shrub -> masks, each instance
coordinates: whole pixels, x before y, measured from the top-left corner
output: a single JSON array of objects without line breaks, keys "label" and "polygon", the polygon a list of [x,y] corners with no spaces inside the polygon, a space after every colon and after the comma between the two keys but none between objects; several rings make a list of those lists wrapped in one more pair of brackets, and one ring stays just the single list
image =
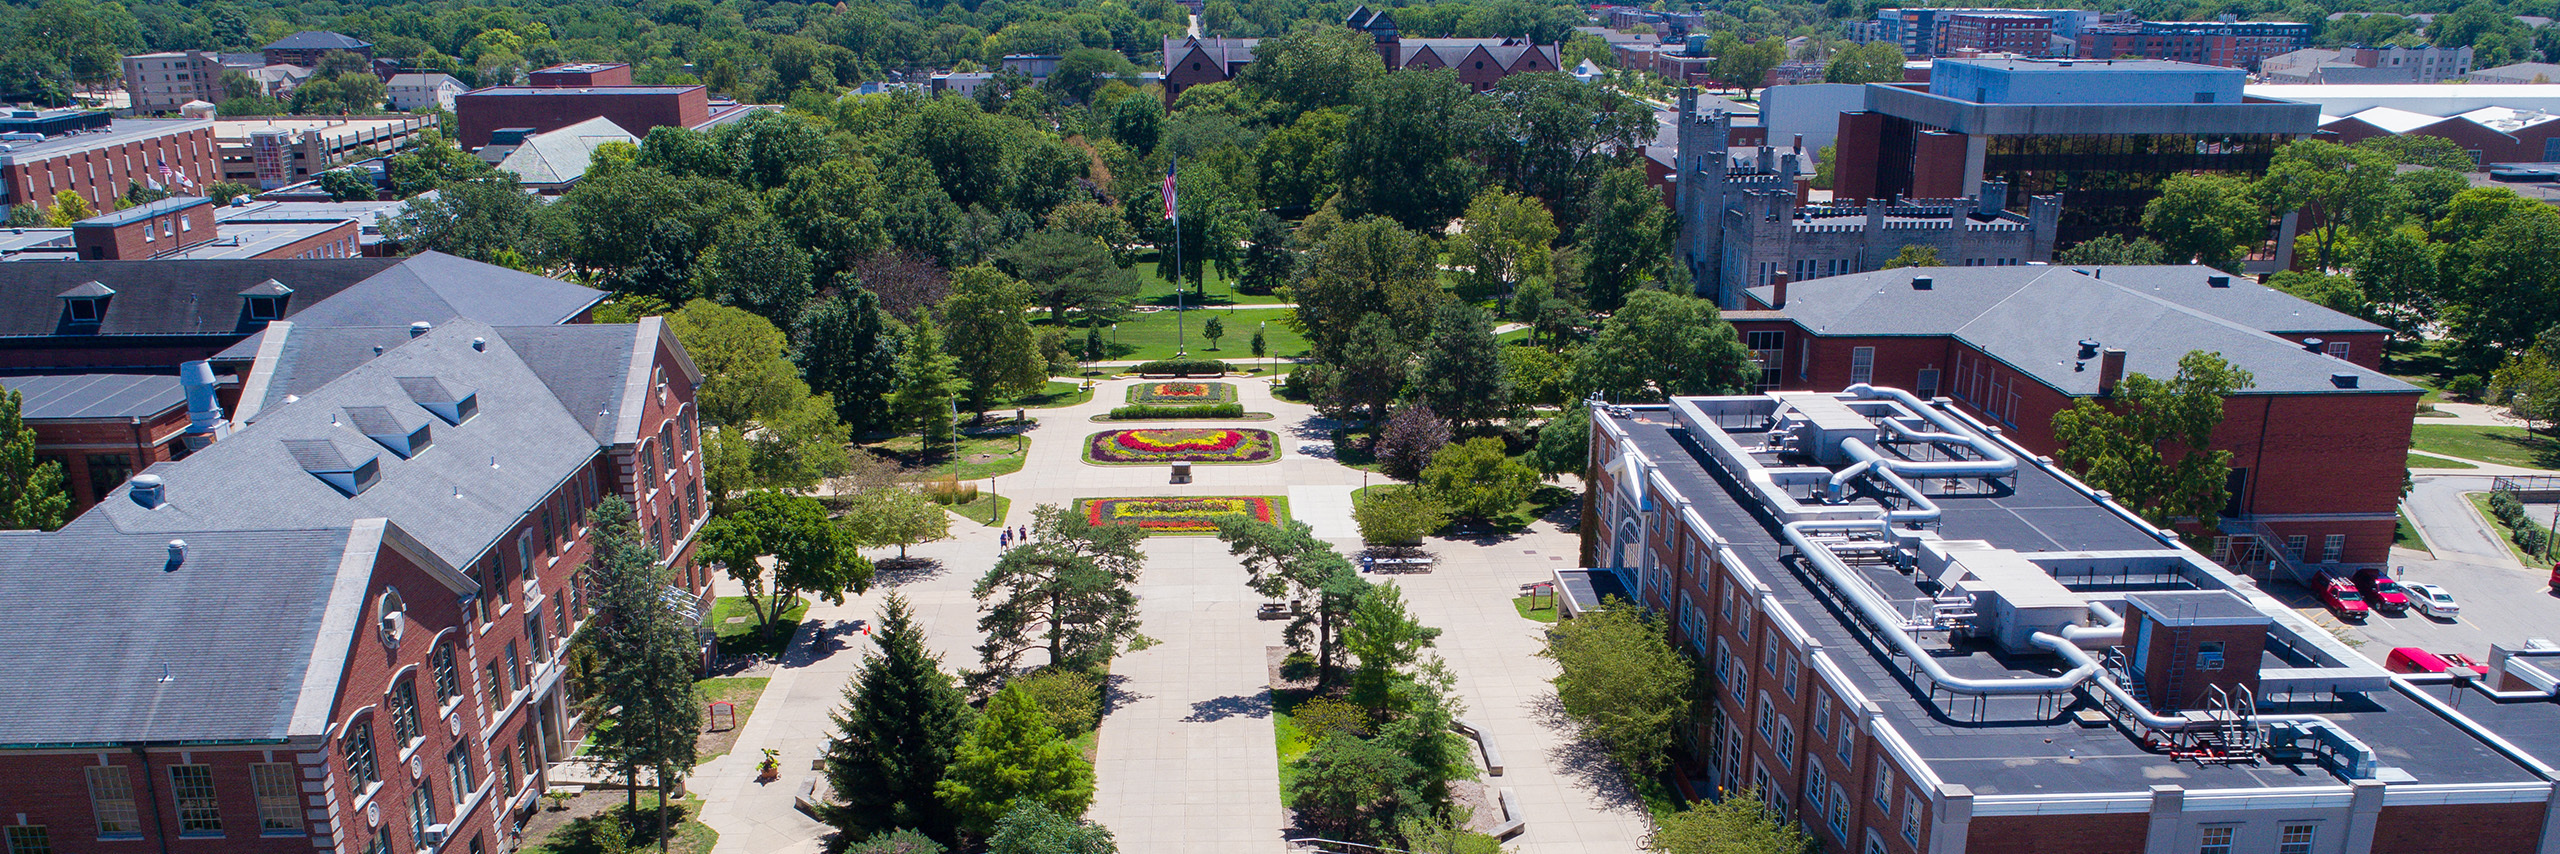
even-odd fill
[{"label": "shrub", "polygon": [[941,480],[926,482],[922,489],[923,493],[937,504],[949,506],[964,505],[975,501],[979,497],[980,487],[973,482],[962,483],[955,474]]},{"label": "shrub", "polygon": [[1048,669],[1018,680],[1014,683],[1032,698],[1047,716],[1051,725],[1065,738],[1073,739],[1093,730],[1097,724],[1101,710],[1099,682],[1085,674],[1068,670]]},{"label": "shrub", "polygon": [[1331,697],[1318,697],[1299,704],[1291,713],[1294,723],[1310,742],[1319,742],[1332,733],[1357,737],[1366,737],[1371,730],[1367,711],[1354,703]]},{"label": "shrub", "polygon": [[2447,396],[2466,400],[2478,400],[2486,389],[2487,383],[2481,376],[2474,374],[2467,374],[2454,377],[2445,383],[2444,391]]},{"label": "shrub", "polygon": [[2502,492],[2491,493],[2488,504],[2492,515],[2511,528],[2519,528],[2524,526],[2526,513],[2523,505],[2512,493]]},{"label": "shrub", "polygon": [[1130,372],[1148,375],[1210,376],[1226,374],[1230,369],[1226,362],[1215,360],[1185,359],[1170,359],[1145,362],[1132,368]]},{"label": "shrub", "polygon": [[2541,552],[2548,536],[2546,531],[2540,527],[2529,524],[2513,529],[2513,540],[2527,552],[2537,554]]},{"label": "shrub", "polygon": [[1291,681],[1301,681],[1312,678],[1316,672],[1317,662],[1313,656],[1303,651],[1293,651],[1283,658],[1280,671],[1283,679]]},{"label": "shrub", "polygon": [[1419,544],[1423,538],[1447,526],[1449,519],[1447,511],[1420,488],[1408,486],[1374,487],[1364,493],[1354,509],[1354,515],[1364,542],[1368,544],[1392,546]]},{"label": "shrub", "polygon": [[1241,403],[1226,403],[1209,405],[1130,405],[1113,408],[1106,418],[1117,420],[1240,418],[1245,414]]},{"label": "shrub", "polygon": [[1449,443],[1452,433],[1449,424],[1426,405],[1412,404],[1397,410],[1393,413],[1376,445],[1375,453],[1382,472],[1397,479],[1410,481],[1416,478],[1440,449]]},{"label": "shrub", "polygon": [[845,849],[844,854],[945,854],[947,849],[916,830],[902,828],[872,836]]}]

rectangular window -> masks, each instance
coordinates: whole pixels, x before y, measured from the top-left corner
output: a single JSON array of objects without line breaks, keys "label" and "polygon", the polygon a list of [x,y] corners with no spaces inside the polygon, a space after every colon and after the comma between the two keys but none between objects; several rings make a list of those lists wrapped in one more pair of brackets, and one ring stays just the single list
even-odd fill
[{"label": "rectangular window", "polygon": [[519,572],[529,581],[534,581],[538,579],[534,562],[536,552],[534,540],[535,531],[529,525],[517,538],[517,553]]},{"label": "rectangular window", "polygon": [[1795,732],[1790,721],[1782,719],[1777,722],[1778,732],[1776,742],[1778,756],[1781,766],[1792,769],[1796,744]]},{"label": "rectangular window", "polygon": [[2300,561],[2304,558],[2307,545],[2307,535],[2291,535],[2286,538],[2285,551],[2288,557],[2296,561]]},{"label": "rectangular window", "polygon": [[1904,814],[1902,820],[1902,835],[1907,841],[1917,845],[1920,827],[1922,810],[1917,794],[1912,793],[1904,793]]},{"label": "rectangular window", "polygon": [[569,637],[569,629],[567,625],[567,600],[554,596],[553,605],[553,612],[552,637],[555,643],[563,642]]},{"label": "rectangular window", "polygon": [[528,681],[522,658],[519,653],[517,641],[508,641],[505,652],[506,669],[509,676],[507,686],[511,694],[522,690]]},{"label": "rectangular window", "polygon": [[1880,817],[1891,817],[1891,800],[1894,778],[1892,768],[1880,765],[1877,770],[1873,800],[1880,811]]},{"label": "rectangular window", "polygon": [[111,490],[120,485],[131,476],[133,469],[130,456],[122,454],[90,454],[86,458],[90,479],[90,487],[93,498],[103,501]]},{"label": "rectangular window", "polygon": [[448,643],[439,645],[431,655],[431,669],[435,693],[440,706],[453,703],[460,695],[454,645]]},{"label": "rectangular window", "polygon": [[1867,383],[1872,381],[1875,347],[1857,347],[1852,350],[1850,369],[1850,380],[1851,384]]},{"label": "rectangular window", "polygon": [[1835,743],[1836,755],[1843,765],[1853,767],[1853,750],[1855,731],[1853,719],[1849,713],[1845,711],[1841,713]]},{"label": "rectangular window", "polygon": [[396,682],[387,698],[387,705],[392,721],[396,743],[404,747],[420,739],[419,719],[413,678],[403,677]]},{"label": "rectangular window", "polygon": [[1940,371],[1934,368],[1918,370],[1918,375],[1914,390],[1915,395],[1925,400],[1938,396],[1940,376]]},{"label": "rectangular window", "polygon": [[1783,674],[1783,690],[1790,699],[1797,697],[1798,673],[1801,668],[1801,661],[1800,656],[1794,653],[1790,653],[1787,658],[1787,666]]},{"label": "rectangular window", "polygon": [[1834,836],[1846,840],[1847,822],[1850,811],[1850,801],[1845,789],[1835,783],[1828,788],[1830,802],[1828,810],[1829,828]]},{"label": "rectangular window", "polygon": [[2317,826],[2308,824],[2284,825],[2279,842],[2278,854],[2311,854],[2316,838]]},{"label": "rectangular window", "polygon": [[220,834],[222,829],[218,800],[215,791],[210,766],[199,764],[169,766],[168,770],[178,817],[180,833],[185,835]]},{"label": "rectangular window", "polygon": [[348,732],[342,741],[342,748],[350,777],[355,781],[358,788],[380,781],[374,750],[370,719],[360,719],[351,725]]},{"label": "rectangular window", "polygon": [[2201,833],[2198,854],[2234,854],[2233,842],[2235,826],[2209,826],[2201,829]]},{"label": "rectangular window", "polygon": [[295,778],[295,766],[282,763],[265,763],[251,766],[253,789],[259,813],[262,833],[268,835],[295,835],[305,832],[299,787]]},{"label": "rectangular window", "polygon": [[1773,738],[1773,726],[1776,719],[1773,705],[1765,693],[1760,696],[1758,725],[1758,732],[1764,738]]},{"label": "rectangular window", "polygon": [[125,767],[108,765],[85,768],[86,778],[100,838],[121,838],[138,837],[141,833],[136,802],[133,795],[130,773]]},{"label": "rectangular window", "polygon": [[476,775],[474,774],[468,744],[454,746],[448,753],[446,758],[449,776],[452,781],[454,799],[457,804],[463,803],[476,786]]},{"label": "rectangular window", "polygon": [[540,768],[535,751],[532,724],[529,723],[519,730],[517,749],[517,757],[522,767],[524,775],[529,781],[540,773]]},{"label": "rectangular window", "polygon": [[1829,736],[1831,732],[1829,721],[1829,703],[1827,695],[1817,692],[1815,703],[1815,710],[1812,716],[1812,725],[1816,733],[1825,737]]},{"label": "rectangular window", "polygon": [[484,689],[490,711],[494,711],[504,706],[504,691],[505,679],[502,675],[499,661],[493,659],[484,667]]},{"label": "rectangular window", "polygon": [[546,660],[547,647],[544,641],[544,631],[541,612],[538,608],[528,610],[524,616],[524,628],[531,661],[538,663]]},{"label": "rectangular window", "polygon": [[[411,793],[409,807],[412,841],[424,840],[426,829],[436,824],[435,801],[433,796],[431,779],[421,779]],[[420,843],[421,848],[427,847]]]},{"label": "rectangular window", "polygon": [[2323,562],[2330,563],[2336,563],[2342,559],[2345,542],[2345,534],[2327,534],[2324,540]]},{"label": "rectangular window", "polygon": [[14,826],[6,828],[5,840],[7,854],[52,854],[48,831],[45,826]]}]

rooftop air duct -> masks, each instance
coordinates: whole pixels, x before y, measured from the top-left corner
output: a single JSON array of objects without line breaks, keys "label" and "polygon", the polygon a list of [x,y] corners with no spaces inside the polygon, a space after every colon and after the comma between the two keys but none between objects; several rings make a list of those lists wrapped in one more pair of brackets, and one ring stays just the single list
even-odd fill
[{"label": "rooftop air duct", "polygon": [[136,504],[145,508],[158,508],[166,503],[164,479],[159,475],[148,473],[134,476],[130,482],[129,496]]}]

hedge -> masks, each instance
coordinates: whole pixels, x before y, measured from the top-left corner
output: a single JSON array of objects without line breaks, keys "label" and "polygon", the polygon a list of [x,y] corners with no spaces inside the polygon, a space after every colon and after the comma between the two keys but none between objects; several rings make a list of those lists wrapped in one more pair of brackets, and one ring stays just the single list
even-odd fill
[{"label": "hedge", "polygon": [[1146,361],[1130,369],[1133,373],[1148,375],[1214,376],[1226,374],[1230,369],[1226,362],[1215,360],[1185,359]]},{"label": "hedge", "polygon": [[1132,420],[1205,418],[1240,418],[1244,416],[1243,404],[1238,403],[1177,406],[1131,405],[1114,408],[1106,416],[1113,420]]}]

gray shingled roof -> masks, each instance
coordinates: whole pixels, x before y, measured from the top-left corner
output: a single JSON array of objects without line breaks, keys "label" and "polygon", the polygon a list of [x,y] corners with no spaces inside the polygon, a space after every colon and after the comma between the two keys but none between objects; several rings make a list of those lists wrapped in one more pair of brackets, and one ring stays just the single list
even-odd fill
[{"label": "gray shingled roof", "polygon": [[573,414],[599,443],[615,442],[615,429],[621,415],[629,364],[638,341],[636,325],[588,325],[520,327],[499,330],[515,353],[544,381],[568,413]]},{"label": "gray shingled roof", "polygon": [[293,734],[316,644],[328,615],[350,533],[348,527],[186,534],[186,559],[174,569],[168,563],[168,534],[117,532],[95,513],[58,533],[0,533],[0,611],[15,616],[0,634],[0,656],[13,663],[14,675],[0,681],[0,745],[103,745],[134,741],[273,741]]},{"label": "gray shingled roof", "polygon": [[341,295],[296,312],[290,318],[305,326],[405,326],[414,321],[436,322],[461,316],[499,327],[564,323],[599,302],[607,295],[599,290],[436,252],[425,252],[410,257],[346,289]]},{"label": "gray shingled roof", "polygon": [[[243,345],[261,342],[268,336],[282,336],[283,343],[278,360],[261,375],[254,373],[244,395],[257,391],[256,407],[244,406],[243,420],[253,420],[268,407],[281,405],[287,398],[308,394],[389,349],[403,345],[411,339],[409,327],[376,326],[307,328],[297,323],[280,323]],[[256,347],[250,347],[249,357],[255,357]]]},{"label": "gray shingled roof", "polygon": [[[1815,334],[1827,336],[1951,336],[2070,395],[2094,395],[2098,376],[2095,364],[2077,358],[2081,339],[2127,351],[2127,372],[2160,377],[2175,375],[2178,359],[2192,350],[2216,352],[2253,374],[2256,393],[2336,392],[2332,374],[2354,374],[2357,392],[2410,392],[2415,387],[2346,361],[2305,351],[2299,344],[2271,333],[2382,331],[2380,327],[2341,315],[2235,276],[2227,288],[2208,287],[2205,276],[2222,274],[2203,267],[2112,267],[2084,272],[2057,266],[1907,268],[1793,282],[1782,313]],[[1933,278],[1930,290],[1913,289],[1911,279],[1922,274]],[[1764,302],[1772,295],[1766,287],[1751,289]]]},{"label": "gray shingled roof", "polygon": [[264,46],[261,50],[328,49],[354,50],[371,46],[371,43],[331,31],[301,31]]},{"label": "gray shingled roof", "polygon": [[[122,530],[155,532],[331,527],[370,517],[390,518],[447,564],[465,567],[602,448],[583,419],[574,418],[495,327],[457,319],[363,362],[291,403],[274,402],[258,412],[255,422],[181,461],[153,467],[166,481],[167,507],[145,510],[116,493],[83,518],[104,517]],[[402,382],[422,377],[477,391],[478,415],[456,427],[435,423],[432,446],[408,459],[389,453],[345,420],[352,407],[380,406],[409,419],[429,417]],[[362,494],[349,496],[305,470],[323,448],[308,442],[327,442],[349,465],[375,454],[381,479]],[[633,326],[601,327],[632,335]],[[610,363],[609,355],[590,354],[589,358]]]},{"label": "gray shingled roof", "polygon": [[[563,323],[604,298],[602,291],[434,252],[402,258],[255,260],[62,261],[37,264],[0,264],[0,338],[69,335],[82,338],[121,335],[248,335],[265,324],[248,318],[246,297],[272,280],[291,291],[285,317],[313,325],[342,326],[395,325],[465,316],[502,326]],[[62,297],[94,282],[112,292],[101,324],[68,328]],[[254,356],[253,343],[238,358]]]},{"label": "gray shingled roof", "polygon": [[31,420],[148,418],[185,405],[185,396],[175,376],[124,374],[78,374],[0,377],[0,385],[23,395],[21,417]]}]

